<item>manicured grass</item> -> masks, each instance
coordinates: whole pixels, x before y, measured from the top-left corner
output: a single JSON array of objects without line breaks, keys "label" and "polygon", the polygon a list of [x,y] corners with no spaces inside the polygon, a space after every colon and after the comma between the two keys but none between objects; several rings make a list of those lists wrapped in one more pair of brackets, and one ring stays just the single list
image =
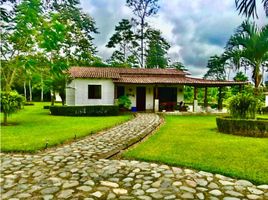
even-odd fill
[{"label": "manicured grass", "polygon": [[144,142],[123,154],[127,158],[132,158],[149,161],[154,161],[173,165],[182,166],[218,173],[242,179],[247,179],[252,181],[255,183],[268,183],[268,138],[253,138],[222,134],[217,131],[215,116],[165,116],[165,123],[160,129],[160,130]]},{"label": "manicured grass", "polygon": [[[131,115],[116,116],[108,117],[74,117],[54,116],[50,115],[49,110],[42,109],[44,105],[49,105],[49,103],[35,103],[35,106],[26,106],[20,111],[12,115],[9,119],[9,123],[17,125],[3,126],[1,128],[1,151],[6,152],[22,151],[23,152],[33,152],[44,148],[47,140],[49,146],[57,145],[74,139],[75,134],[77,138],[81,137],[95,133],[100,130],[111,127],[117,124],[121,123],[130,119]],[[2,121],[2,114],[1,119]]]}]

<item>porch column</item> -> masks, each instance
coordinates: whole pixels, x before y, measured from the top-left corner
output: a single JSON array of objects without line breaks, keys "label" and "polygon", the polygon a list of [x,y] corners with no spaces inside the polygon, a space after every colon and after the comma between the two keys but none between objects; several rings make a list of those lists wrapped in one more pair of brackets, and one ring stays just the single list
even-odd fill
[{"label": "porch column", "polygon": [[204,107],[207,112],[208,110],[208,105],[207,92],[207,87],[205,87],[204,96]]},{"label": "porch column", "polygon": [[197,110],[198,103],[197,96],[197,87],[194,87],[194,97],[193,108],[193,112],[196,112]]},{"label": "porch column", "polygon": [[221,111],[222,111],[223,107],[223,106],[222,102],[223,104],[222,96],[222,87],[219,87],[218,100],[218,110]]},{"label": "porch column", "polygon": [[158,88],[156,85],[154,88],[154,112],[159,112],[159,103],[158,92]]}]

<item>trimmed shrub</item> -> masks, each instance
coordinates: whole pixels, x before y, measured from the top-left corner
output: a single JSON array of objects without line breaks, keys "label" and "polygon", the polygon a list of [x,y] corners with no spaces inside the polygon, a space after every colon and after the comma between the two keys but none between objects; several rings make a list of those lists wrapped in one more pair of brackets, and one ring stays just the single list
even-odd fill
[{"label": "trimmed shrub", "polygon": [[235,119],[228,117],[218,117],[216,120],[217,126],[219,131],[224,133],[238,135],[254,137],[268,137],[268,120],[258,119],[259,120],[249,119]]},{"label": "trimmed shrub", "polygon": [[50,106],[50,111],[52,115],[69,116],[113,116],[118,115],[119,111],[119,107],[117,106]]},{"label": "trimmed shrub", "polygon": [[50,109],[50,106],[49,105],[45,105],[44,107],[43,105],[43,109]]},{"label": "trimmed shrub", "polygon": [[239,94],[230,98],[228,108],[230,112],[230,114],[232,118],[241,119],[255,119],[255,116],[258,109],[260,105],[258,98],[252,96],[247,94]]},{"label": "trimmed shrub", "polygon": [[268,112],[268,107],[264,107],[263,106],[262,111],[263,114],[267,114]]},{"label": "trimmed shrub", "polygon": [[24,106],[34,106],[34,103],[30,102],[26,102],[25,101]]}]

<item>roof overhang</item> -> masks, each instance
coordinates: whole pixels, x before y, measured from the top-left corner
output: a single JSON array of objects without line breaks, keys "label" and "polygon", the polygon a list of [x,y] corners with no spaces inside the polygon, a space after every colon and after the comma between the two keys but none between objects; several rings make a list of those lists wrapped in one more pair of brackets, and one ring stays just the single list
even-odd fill
[{"label": "roof overhang", "polygon": [[68,70],[72,78],[79,79],[111,79],[114,83],[119,84],[160,84],[183,85],[187,85],[197,87],[218,87],[238,85],[244,85],[249,83],[247,82],[226,81],[210,80],[202,79],[198,78],[188,77],[186,72],[180,70],[172,69],[155,69],[133,68],[128,68],[98,67],[73,67]]},{"label": "roof overhang", "polygon": [[118,79],[113,79],[113,82],[117,84],[164,84],[181,85],[185,85],[197,87],[220,87],[238,85],[244,85],[249,83],[247,82],[225,81],[210,80],[188,77],[162,77],[158,76],[152,77],[139,77],[133,76],[131,77],[122,77]]}]

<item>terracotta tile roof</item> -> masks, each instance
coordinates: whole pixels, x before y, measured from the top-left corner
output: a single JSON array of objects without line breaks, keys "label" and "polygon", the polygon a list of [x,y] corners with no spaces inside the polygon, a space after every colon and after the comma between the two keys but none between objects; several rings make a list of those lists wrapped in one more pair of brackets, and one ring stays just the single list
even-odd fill
[{"label": "terracotta tile roof", "polygon": [[200,79],[189,77],[169,77],[159,76],[149,77],[135,76],[131,77],[127,76],[125,76],[118,79],[113,81],[113,82],[117,83],[134,84],[181,84],[195,86],[195,85],[206,86],[222,86],[227,85],[225,86],[232,85],[237,85],[248,84],[245,82],[225,81],[220,81],[210,80]]},{"label": "terracotta tile roof", "polygon": [[120,76],[118,72],[112,68],[108,68],[94,67],[71,67],[69,70],[70,75],[74,78],[120,78]]},{"label": "terracotta tile roof", "polygon": [[71,67],[69,71],[72,77],[77,78],[118,78],[122,77],[120,75],[126,74],[133,75],[155,75],[159,74],[164,75],[174,75],[172,74],[181,75],[186,75],[186,73],[182,71],[174,69],[155,69],[127,68],[97,67]]},{"label": "terracotta tile roof", "polygon": [[189,82],[185,84],[188,85],[194,85],[211,86],[222,86],[226,85],[224,86],[239,85],[243,85],[248,84],[248,82],[236,81],[227,81],[211,80],[202,79],[198,78],[186,77],[186,80]]},{"label": "terracotta tile roof", "polygon": [[223,81],[208,80],[202,79],[197,78],[187,77],[188,73],[179,70],[173,69],[150,69],[132,68],[128,68],[94,67],[72,67],[69,72],[73,78],[106,78],[113,79],[113,83],[137,84],[181,84],[195,86],[219,86],[240,85],[247,84],[247,82]]}]

